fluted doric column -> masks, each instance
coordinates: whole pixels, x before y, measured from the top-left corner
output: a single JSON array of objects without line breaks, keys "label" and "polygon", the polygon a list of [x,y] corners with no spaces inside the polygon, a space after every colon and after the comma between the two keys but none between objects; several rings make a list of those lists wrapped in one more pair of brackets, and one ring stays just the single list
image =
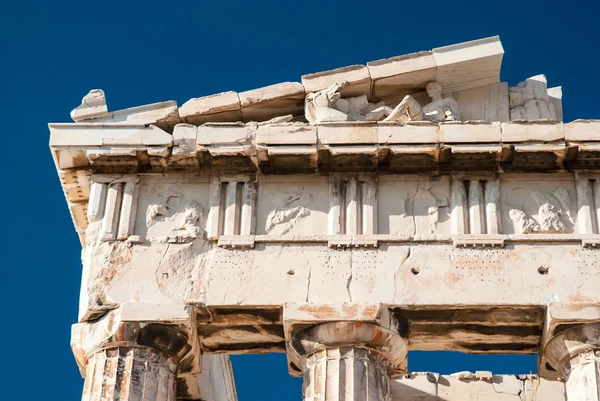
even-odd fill
[{"label": "fluted doric column", "polygon": [[379,401],[390,401],[390,374],[397,369],[404,360],[407,352],[406,342],[398,333],[375,324],[359,322],[332,322],[317,325],[299,332],[294,339],[291,347],[295,354],[293,358],[301,369],[304,377],[303,391],[304,401],[340,401],[344,400]]},{"label": "fluted doric column", "polygon": [[93,354],[88,361],[83,392],[82,401],[127,400],[139,400],[168,401],[175,400],[175,381],[176,365],[170,358],[161,352],[148,347],[126,347],[114,347],[103,349]]},{"label": "fluted doric column", "polygon": [[367,348],[347,346],[339,347],[331,347],[315,352],[306,359],[304,370],[303,392],[305,401],[330,400],[390,400],[389,374],[386,359],[381,355]]},{"label": "fluted doric column", "polygon": [[561,332],[549,341],[544,353],[550,364],[565,379],[565,390],[568,401],[600,401],[600,323],[578,325]]},{"label": "fluted doric column", "polygon": [[125,320],[121,310],[116,310],[93,322],[80,323],[73,326],[72,335],[72,347],[78,363],[85,378],[82,401],[106,401],[110,400],[131,401],[176,401],[175,387],[176,376],[183,371],[188,372],[194,368],[195,358],[192,331],[186,321],[176,324],[165,324],[154,322]]}]

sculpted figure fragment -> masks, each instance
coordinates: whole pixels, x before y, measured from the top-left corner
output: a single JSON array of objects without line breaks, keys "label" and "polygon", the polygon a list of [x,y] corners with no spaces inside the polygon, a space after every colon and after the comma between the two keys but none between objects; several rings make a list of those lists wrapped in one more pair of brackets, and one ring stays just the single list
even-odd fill
[{"label": "sculpted figure fragment", "polygon": [[520,120],[558,120],[557,112],[554,104],[550,101],[550,97],[548,91],[546,78],[543,74],[529,78],[523,82],[521,82],[515,87],[509,87],[510,111],[510,117],[511,121]]},{"label": "sculpted figure fragment", "polygon": [[378,103],[369,102],[366,95],[341,99],[341,91],[347,84],[347,82],[338,82],[323,90],[313,93],[307,95],[305,105],[305,114],[308,121],[312,124],[323,122],[346,121],[377,121],[391,113],[393,110],[382,102]]},{"label": "sculpted figure fragment", "polygon": [[346,86],[346,82],[332,84],[328,89],[306,95],[305,114],[308,121],[312,124],[323,122],[346,121],[388,121],[404,123],[410,120],[416,121],[423,120],[436,122],[461,120],[457,102],[451,98],[441,98],[442,86],[436,82],[431,82],[426,85],[426,90],[432,102],[424,106],[420,105],[412,96],[408,95],[394,108],[388,106],[383,102],[375,103],[369,102],[366,95],[341,99],[341,90]]},{"label": "sculpted figure fragment", "polygon": [[169,190],[166,194],[162,194],[159,198],[156,204],[149,205],[146,215],[146,224],[148,228],[160,221],[167,221],[171,223],[170,232],[165,236],[154,237],[149,240],[155,242],[181,243],[190,242],[201,237],[202,231],[200,227],[203,221],[203,210],[200,204],[193,199],[188,201],[180,208],[181,201],[185,198],[183,194]]},{"label": "sculpted figure fragment", "polygon": [[517,201],[518,193],[527,193],[527,189],[523,188],[514,189],[508,197],[516,199],[509,202],[509,217],[516,225],[518,234],[545,233],[561,233],[566,232],[567,228],[565,221],[573,225],[573,220],[570,213],[571,205],[571,198],[568,191],[565,187],[559,187],[551,193],[546,191],[536,190],[531,191],[528,198],[534,201],[537,208],[537,220],[530,216],[524,210],[526,206],[522,204],[523,200]]},{"label": "sculpted figure fragment", "polygon": [[401,121],[402,117],[407,115],[410,120],[418,121],[423,120],[435,122],[450,121],[460,121],[460,116],[458,104],[453,98],[441,98],[442,88],[440,84],[436,82],[431,82],[426,85],[426,90],[428,95],[432,100],[429,104],[422,106],[410,95],[405,96],[392,113],[386,117],[384,121]]},{"label": "sculpted figure fragment", "polygon": [[312,199],[312,195],[305,192],[300,192],[298,193],[285,193],[278,196],[273,199],[273,203],[276,208],[268,214],[265,230],[267,234],[271,233],[277,225],[284,225],[280,235],[284,235],[291,231],[298,222],[303,218],[311,214],[311,210],[306,207]]}]

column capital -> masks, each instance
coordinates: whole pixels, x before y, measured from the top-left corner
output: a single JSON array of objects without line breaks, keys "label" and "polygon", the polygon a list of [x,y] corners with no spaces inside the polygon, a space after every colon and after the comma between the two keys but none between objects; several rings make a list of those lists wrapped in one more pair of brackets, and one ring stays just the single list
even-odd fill
[{"label": "column capital", "polygon": [[539,362],[538,371],[541,377],[548,379],[565,379],[565,374],[561,369],[569,359],[587,350],[593,350],[599,341],[595,333],[600,322],[600,305],[596,303],[568,303],[552,302],[547,305],[544,324],[539,351]]},{"label": "column capital", "polygon": [[368,305],[344,303],[340,304],[316,305],[286,304],[284,308],[284,327],[287,351],[291,375],[300,375],[307,358],[320,351],[338,347],[350,347],[363,348],[379,355],[385,360],[389,371],[392,376],[397,376],[406,372],[406,359],[408,347],[406,338],[407,328],[401,326],[385,305],[379,304]]},{"label": "column capital", "polygon": [[[150,348],[162,354],[178,366],[178,371],[195,371],[198,367],[199,354],[197,337],[195,327],[193,323],[193,311],[182,305],[177,309],[178,313],[172,313],[173,309],[169,310],[169,319],[162,319],[166,316],[156,316],[150,320],[148,316],[135,316],[139,306],[124,304],[120,308],[110,311],[99,319],[92,321],[73,324],[71,334],[71,346],[77,362],[83,375],[90,359],[97,352],[111,348]],[[152,305],[142,305],[151,309]]]},{"label": "column capital", "polygon": [[571,370],[571,362],[581,354],[596,351],[600,351],[600,322],[590,323],[577,325],[560,332],[549,341],[544,350],[544,355],[548,363],[565,379]]},{"label": "column capital", "polygon": [[407,341],[403,338],[397,332],[372,323],[339,321],[319,324],[301,331],[297,334],[289,345],[288,350],[293,361],[298,361],[297,365],[301,364],[300,360],[308,357],[320,351],[335,347],[354,347],[363,348],[381,355],[387,362],[390,372],[398,372],[407,355]]}]

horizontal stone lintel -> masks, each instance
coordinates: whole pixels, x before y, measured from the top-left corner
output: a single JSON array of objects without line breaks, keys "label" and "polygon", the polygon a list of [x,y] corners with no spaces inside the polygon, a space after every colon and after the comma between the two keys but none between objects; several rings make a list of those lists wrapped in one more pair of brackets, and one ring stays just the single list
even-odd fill
[{"label": "horizontal stone lintel", "polygon": [[[414,173],[435,174],[457,172],[512,172],[516,171],[535,172],[600,170],[600,120],[579,120],[566,124],[555,122],[519,122],[485,124],[477,121],[458,123],[435,124],[420,122],[401,125],[365,122],[312,125],[298,123],[272,124],[210,123],[199,127],[179,123],[171,134],[156,126],[126,123],[112,124],[79,123],[75,124],[50,124],[50,145],[76,225],[80,232],[88,225],[84,220],[90,173],[122,174],[143,173],[158,174],[183,172],[196,174],[233,173],[294,174],[347,172]],[[586,242],[586,246],[597,247],[596,242]]]},{"label": "horizontal stone lintel", "polygon": [[[207,124],[197,127],[186,124],[177,125],[172,135],[153,125],[145,126],[126,124],[51,124],[51,146],[59,169],[89,168],[90,159],[101,157],[111,159],[112,172],[116,172],[123,163],[128,168],[131,163],[128,157],[135,158],[142,154],[163,159],[164,170],[199,170],[202,166],[211,167],[211,157],[229,158],[244,157],[250,158],[256,169],[261,170],[258,160],[268,163],[272,157],[303,156],[317,153],[319,171],[343,171],[344,164],[351,162],[356,169],[361,169],[360,160],[344,160],[353,156],[358,157],[362,154],[378,155],[380,170],[385,171],[386,156],[427,155],[433,157],[433,164],[452,164],[441,170],[476,170],[478,165],[462,167],[460,163],[453,164],[447,157],[460,159],[472,154],[497,154],[497,163],[504,163],[502,170],[511,170],[511,154],[539,154],[547,158],[541,162],[534,157],[520,158],[516,170],[528,169],[532,171],[574,169],[600,169],[598,158],[600,150],[600,121],[577,121],[566,125],[559,122],[518,122],[485,124],[480,122],[396,125],[385,123],[328,123],[315,126],[296,123],[258,126],[254,124],[229,123]],[[297,171],[302,172],[315,167],[314,159],[304,157],[277,168],[277,160],[269,173],[284,169],[286,173]],[[402,165],[392,163],[389,171],[402,171]],[[224,163],[225,168],[235,170],[240,164]],[[363,167],[370,171],[373,167],[370,159]],[[186,159],[198,159],[197,163],[180,163]],[[431,166],[421,166],[422,170],[431,171]],[[334,163],[327,164],[327,153]],[[482,170],[489,170],[491,166],[480,166]],[[439,155],[450,150],[449,156]],[[208,158],[199,156],[203,153],[209,154]],[[577,138],[572,143],[568,138]],[[411,168],[420,169],[413,164]]]},{"label": "horizontal stone lintel", "polygon": [[388,123],[366,122],[336,122],[314,125],[299,123],[287,123],[262,125],[237,123],[208,123],[197,127],[187,124],[178,124],[172,135],[153,125],[148,126],[131,124],[50,124],[51,137],[49,145],[53,148],[70,148],[138,146],[180,146],[173,141],[183,141],[195,137],[198,146],[216,146],[245,142],[267,147],[271,146],[318,145],[322,147],[344,145],[365,145],[369,144],[381,146],[399,144],[510,144],[514,146],[531,143],[538,144],[565,142],[581,143],[600,142],[600,121],[578,120],[567,124],[554,121],[517,121],[502,123],[486,123],[477,121],[455,122],[436,124],[432,123],[414,122],[404,125]]}]

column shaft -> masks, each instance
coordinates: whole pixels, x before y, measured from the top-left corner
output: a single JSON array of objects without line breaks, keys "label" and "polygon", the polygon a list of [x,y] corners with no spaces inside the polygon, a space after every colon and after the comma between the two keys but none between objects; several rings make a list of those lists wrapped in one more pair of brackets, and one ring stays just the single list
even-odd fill
[{"label": "column shaft", "polygon": [[304,401],[391,401],[389,379],[388,364],[384,357],[379,353],[365,348],[348,346],[331,347],[315,352],[307,357],[304,366],[304,382],[303,387]]},{"label": "column shaft", "polygon": [[600,352],[590,350],[576,355],[570,361],[564,372],[565,378],[565,388],[567,397],[567,401],[600,401]]},{"label": "column shaft", "polygon": [[128,401],[175,401],[175,366],[169,358],[160,352],[148,347],[114,347],[100,350],[90,357],[86,370],[86,375],[82,398],[82,401],[107,401],[111,400]]}]

